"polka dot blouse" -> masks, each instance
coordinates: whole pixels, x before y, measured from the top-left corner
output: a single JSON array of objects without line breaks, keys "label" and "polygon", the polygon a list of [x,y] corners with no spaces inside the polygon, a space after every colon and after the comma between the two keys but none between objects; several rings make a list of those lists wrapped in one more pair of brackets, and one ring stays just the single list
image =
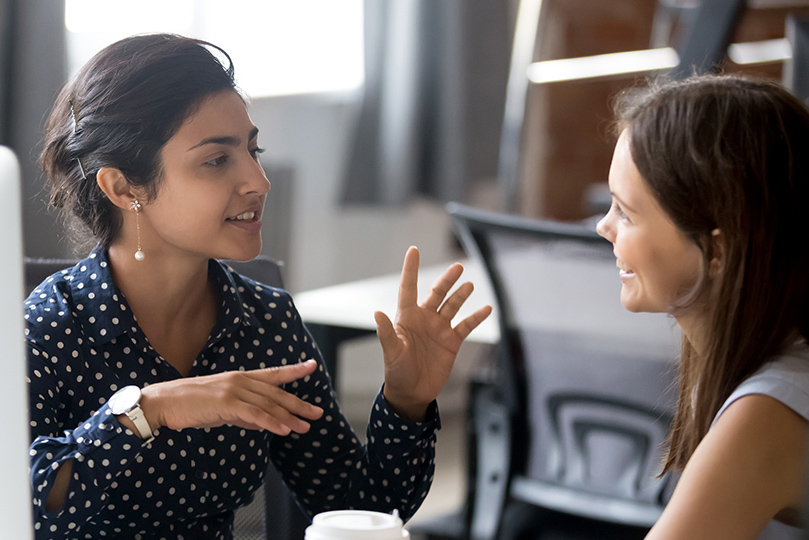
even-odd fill
[{"label": "polka dot blouse", "polygon": [[[121,294],[113,284],[104,252],[98,249],[78,265],[48,278],[25,300],[30,392],[30,458],[36,538],[117,538],[165,539],[232,538],[233,510],[248,503],[261,484],[270,460],[309,514],[337,508],[361,508],[389,512],[396,508],[406,518],[411,517],[426,495],[432,480],[435,434],[440,425],[434,404],[425,423],[409,422],[390,411],[380,391],[372,407],[366,447],[361,444],[339,409],[319,352],[286,291],[258,284],[211,260],[209,275],[220,288],[221,310],[208,342],[196,359],[189,376],[262,368],[315,359],[321,367],[308,377],[284,386],[287,391],[324,408],[323,418],[313,422],[309,433],[281,436],[233,427],[174,430],[160,427],[153,442],[147,444],[123,426],[111,414],[106,400],[117,390],[128,385],[144,386],[182,376],[151,347]],[[71,479],[63,508],[46,513],[45,502],[59,465],[72,459]]]}]

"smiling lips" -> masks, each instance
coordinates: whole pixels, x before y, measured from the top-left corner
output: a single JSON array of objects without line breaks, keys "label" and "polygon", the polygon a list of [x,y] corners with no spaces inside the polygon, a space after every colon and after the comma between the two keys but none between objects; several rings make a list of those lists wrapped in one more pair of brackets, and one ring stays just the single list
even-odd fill
[{"label": "smiling lips", "polygon": [[247,211],[226,219],[226,222],[235,226],[252,234],[259,232],[261,228],[260,211]]},{"label": "smiling lips", "polygon": [[623,281],[630,278],[634,276],[634,272],[630,268],[625,265],[622,260],[616,258],[616,264],[617,268],[621,271],[619,272],[621,280]]},{"label": "smiling lips", "polygon": [[250,212],[245,212],[228,219],[228,221],[249,221],[254,219],[256,215],[256,212],[248,211]]}]

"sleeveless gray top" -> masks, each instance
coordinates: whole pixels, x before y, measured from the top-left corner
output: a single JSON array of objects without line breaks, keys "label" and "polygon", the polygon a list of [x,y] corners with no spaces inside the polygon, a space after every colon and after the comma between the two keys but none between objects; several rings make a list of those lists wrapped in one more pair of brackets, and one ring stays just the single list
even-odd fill
[{"label": "sleeveless gray top", "polygon": [[[802,342],[764,365],[755,373],[740,384],[724,403],[713,420],[712,427],[731,403],[744,396],[754,394],[761,394],[769,396],[779,401],[809,421],[809,346]],[[771,520],[756,540],[804,540],[807,534],[799,528],[792,527]]]}]

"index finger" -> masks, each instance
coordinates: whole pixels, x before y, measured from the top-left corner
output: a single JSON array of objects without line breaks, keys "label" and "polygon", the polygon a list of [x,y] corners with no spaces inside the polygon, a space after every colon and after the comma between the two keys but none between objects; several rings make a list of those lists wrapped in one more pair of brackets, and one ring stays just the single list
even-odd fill
[{"label": "index finger", "polygon": [[400,310],[405,307],[415,305],[417,302],[418,288],[417,283],[418,279],[419,257],[419,251],[415,246],[411,246],[406,253],[403,265],[399,289],[398,302],[398,306]]},{"label": "index finger", "polygon": [[312,359],[303,362],[282,366],[254,370],[245,372],[249,377],[258,379],[263,382],[278,386],[289,383],[306,376],[314,372],[317,366],[317,362]]}]

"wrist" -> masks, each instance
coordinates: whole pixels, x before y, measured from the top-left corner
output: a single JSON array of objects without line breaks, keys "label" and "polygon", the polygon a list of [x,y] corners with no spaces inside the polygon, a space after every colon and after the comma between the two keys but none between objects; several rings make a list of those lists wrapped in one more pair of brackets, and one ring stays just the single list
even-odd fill
[{"label": "wrist", "polygon": [[426,419],[426,415],[428,408],[432,401],[424,403],[408,397],[401,396],[394,392],[390,392],[385,385],[382,393],[386,403],[391,410],[396,414],[401,417],[414,422],[422,422]]},{"label": "wrist", "polygon": [[133,385],[122,387],[110,397],[109,402],[110,412],[115,415],[119,422],[148,443],[152,441],[154,429],[149,423],[147,418],[141,406],[141,400],[142,394],[140,388]]},{"label": "wrist", "polygon": [[141,392],[140,406],[152,430],[156,430],[166,425],[160,412],[159,402],[160,403],[158,384],[145,386]]}]

